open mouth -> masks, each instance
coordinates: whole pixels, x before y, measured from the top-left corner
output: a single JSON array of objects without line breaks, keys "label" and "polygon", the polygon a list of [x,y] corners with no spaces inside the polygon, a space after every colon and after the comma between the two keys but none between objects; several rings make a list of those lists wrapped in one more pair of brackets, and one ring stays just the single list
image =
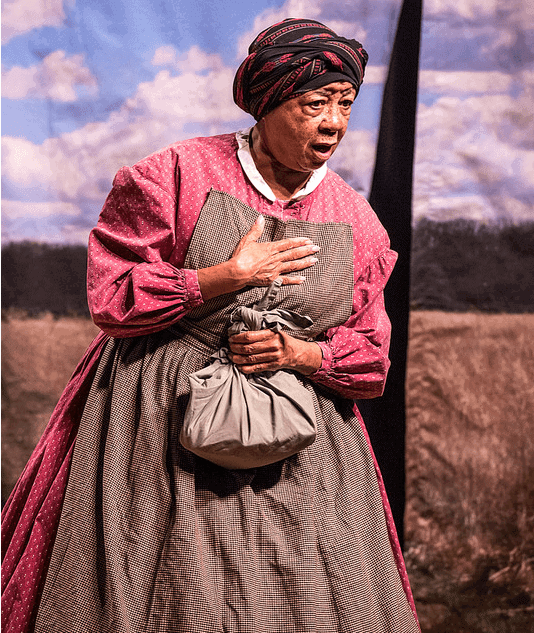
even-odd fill
[{"label": "open mouth", "polygon": [[315,152],[323,155],[328,156],[332,153],[334,146],[335,145],[329,144],[315,144],[312,146]]}]

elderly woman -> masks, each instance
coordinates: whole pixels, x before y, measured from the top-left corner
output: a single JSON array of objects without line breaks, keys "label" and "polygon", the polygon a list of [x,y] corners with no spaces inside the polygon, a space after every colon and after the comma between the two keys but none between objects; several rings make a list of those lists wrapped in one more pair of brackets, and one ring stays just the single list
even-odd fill
[{"label": "elderly woman", "polygon": [[[367,202],[325,165],[344,135],[368,58],[360,43],[340,37],[316,21],[291,19],[268,28],[255,39],[234,80],[235,102],[258,121],[252,129],[232,134],[178,142],[119,172],[89,243],[88,296],[94,321],[102,330],[75,373],[6,508],[6,630],[53,632],[310,633],[406,633],[420,630],[385,494],[363,424],[352,400],[381,395],[388,366],[389,323],[383,306],[383,288],[396,260],[386,234]],[[211,355],[226,343],[230,360],[246,376],[288,369],[312,397],[317,427],[316,441],[286,459],[256,468],[228,469],[201,458],[183,447],[179,440],[189,397],[189,375],[209,364]],[[275,278],[283,281],[274,306],[310,316],[314,324],[301,331],[248,330],[225,339],[229,317],[237,307],[255,305]]]}]

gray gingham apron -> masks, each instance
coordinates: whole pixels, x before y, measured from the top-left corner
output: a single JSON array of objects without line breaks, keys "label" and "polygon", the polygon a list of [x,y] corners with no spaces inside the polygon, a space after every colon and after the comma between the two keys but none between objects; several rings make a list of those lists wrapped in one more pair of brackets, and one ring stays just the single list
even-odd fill
[{"label": "gray gingham apron", "polygon": [[[283,461],[256,469],[227,470],[191,454],[178,441],[188,398],[188,375],[206,365],[211,354],[223,344],[229,315],[236,306],[256,303],[266,289],[251,287],[218,297],[191,311],[176,325],[160,333],[126,339],[110,339],[103,352],[79,430],[62,515],[36,623],[36,632],[47,633],[414,633],[419,631],[405,596],[389,542],[381,496],[367,442],[349,402],[299,377],[314,399],[318,429],[315,443]],[[351,313],[353,283],[351,226],[339,223],[316,223],[267,217],[261,241],[306,235],[321,247],[318,263],[304,273],[308,280],[303,285],[282,287],[274,305],[309,315],[315,324],[299,336],[309,339],[347,320]],[[212,190],[197,222],[184,267],[196,270],[226,261],[258,216],[257,212],[227,194]]]}]

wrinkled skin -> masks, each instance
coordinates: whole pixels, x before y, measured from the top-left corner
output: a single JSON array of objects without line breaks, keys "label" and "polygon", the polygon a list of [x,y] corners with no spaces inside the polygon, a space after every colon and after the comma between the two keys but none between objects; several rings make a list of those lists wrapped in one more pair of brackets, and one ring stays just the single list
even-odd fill
[{"label": "wrinkled skin", "polygon": [[257,167],[279,199],[288,199],[298,191],[309,177],[312,171],[319,168],[330,158],[342,139],[346,131],[356,93],[352,85],[347,82],[335,82],[317,90],[311,91],[285,101],[259,121],[252,132],[252,154]]}]

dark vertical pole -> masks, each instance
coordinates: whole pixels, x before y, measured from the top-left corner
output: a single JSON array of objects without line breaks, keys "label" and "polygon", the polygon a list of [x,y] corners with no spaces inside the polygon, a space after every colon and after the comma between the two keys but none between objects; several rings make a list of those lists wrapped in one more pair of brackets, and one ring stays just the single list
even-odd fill
[{"label": "dark vertical pole", "polygon": [[384,479],[401,543],[403,539],[405,495],[405,385],[408,335],[412,189],[418,71],[422,12],[422,0],[404,0],[400,14],[384,92],[374,171],[369,201],[389,234],[393,249],[399,253],[399,259],[385,291],[386,308],[392,323],[392,340],[390,354],[392,364],[383,396],[376,400],[358,402],[367,427]]}]

